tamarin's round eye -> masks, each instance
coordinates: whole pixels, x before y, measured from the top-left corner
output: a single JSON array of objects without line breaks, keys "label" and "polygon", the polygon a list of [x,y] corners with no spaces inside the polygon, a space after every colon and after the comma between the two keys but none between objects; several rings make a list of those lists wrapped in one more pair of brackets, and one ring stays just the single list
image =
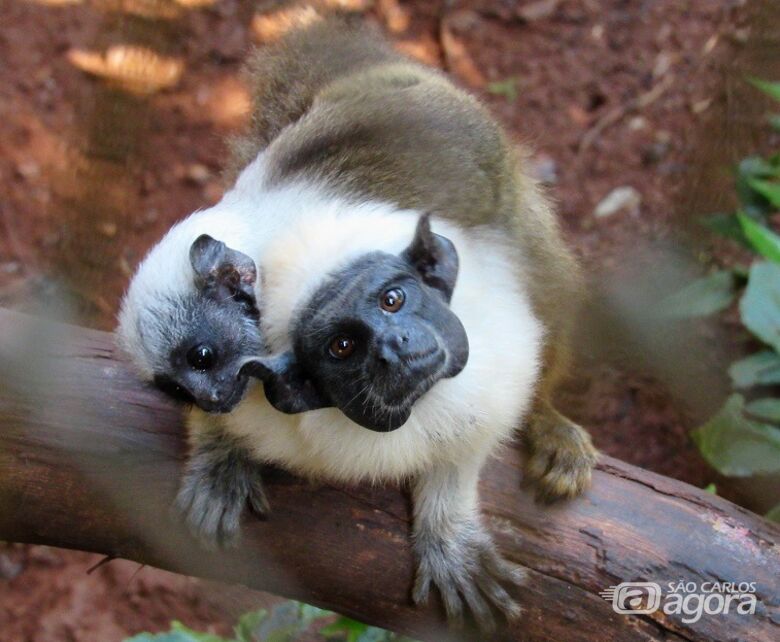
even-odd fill
[{"label": "tamarin's round eye", "polygon": [[345,336],[338,336],[330,344],[329,351],[332,356],[338,359],[345,359],[351,355],[355,348],[355,341],[349,337]]},{"label": "tamarin's round eye", "polygon": [[215,356],[213,349],[204,344],[200,344],[189,350],[186,357],[187,361],[191,368],[196,370],[205,371],[211,368],[214,362]]},{"label": "tamarin's round eye", "polygon": [[399,288],[392,288],[383,293],[380,299],[380,307],[384,310],[388,312],[394,313],[401,309],[405,300],[405,293]]}]

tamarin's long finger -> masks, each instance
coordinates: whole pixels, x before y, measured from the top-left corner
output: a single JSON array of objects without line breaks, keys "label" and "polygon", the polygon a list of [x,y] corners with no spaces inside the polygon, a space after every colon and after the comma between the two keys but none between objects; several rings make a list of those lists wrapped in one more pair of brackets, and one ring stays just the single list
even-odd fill
[{"label": "tamarin's long finger", "polygon": [[481,591],[487,596],[490,601],[500,609],[509,620],[513,620],[520,616],[522,609],[511,597],[508,593],[492,576],[485,574],[481,574],[477,576],[476,581]]},{"label": "tamarin's long finger", "polygon": [[482,596],[479,591],[476,585],[468,581],[461,586],[461,593],[477,623],[480,630],[484,632],[489,633],[495,630],[495,619],[489,605]]}]

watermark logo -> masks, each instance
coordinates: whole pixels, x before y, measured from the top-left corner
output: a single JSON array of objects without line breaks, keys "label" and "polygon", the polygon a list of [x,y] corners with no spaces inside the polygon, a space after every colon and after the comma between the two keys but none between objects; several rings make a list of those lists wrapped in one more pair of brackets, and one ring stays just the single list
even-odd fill
[{"label": "watermark logo", "polygon": [[613,610],[620,614],[649,614],[655,612],[660,607],[662,591],[660,585],[654,582],[626,582],[611,587],[599,593],[603,598],[612,602]]},{"label": "watermark logo", "polygon": [[667,582],[664,588],[657,582],[624,582],[600,592],[601,597],[612,603],[613,610],[618,614],[631,615],[647,615],[660,610],[667,615],[680,615],[682,623],[691,624],[700,620],[703,615],[716,615],[734,612],[741,615],[754,615],[757,604],[755,582],[701,582]]}]

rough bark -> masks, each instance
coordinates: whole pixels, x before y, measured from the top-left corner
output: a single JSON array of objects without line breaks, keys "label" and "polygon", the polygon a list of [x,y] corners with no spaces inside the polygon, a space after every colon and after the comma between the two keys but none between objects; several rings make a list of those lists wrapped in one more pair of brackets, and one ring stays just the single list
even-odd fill
[{"label": "rough bark", "polygon": [[[445,633],[440,605],[435,601],[422,610],[409,604],[413,565],[409,543],[409,501],[402,488],[315,486],[280,471],[267,471],[266,482],[273,513],[262,523],[247,513],[241,546],[229,552],[205,551],[186,533],[169,509],[186,450],[180,410],[139,382],[117,357],[109,334],[35,320],[12,312],[0,311],[0,538],[99,552],[193,575],[240,583],[330,608],[362,620],[428,640],[472,635]],[[780,640],[780,528],[712,494],[602,456],[591,489],[582,499],[549,508],[538,507],[521,487],[518,452],[509,448],[482,473],[481,493],[484,515],[506,556],[529,569],[527,585],[516,594],[526,610],[520,622],[490,639],[575,641],[580,640]],[[623,581],[682,582],[755,582],[758,605],[755,615],[706,615],[686,625],[681,614],[619,615],[598,593]]]}]

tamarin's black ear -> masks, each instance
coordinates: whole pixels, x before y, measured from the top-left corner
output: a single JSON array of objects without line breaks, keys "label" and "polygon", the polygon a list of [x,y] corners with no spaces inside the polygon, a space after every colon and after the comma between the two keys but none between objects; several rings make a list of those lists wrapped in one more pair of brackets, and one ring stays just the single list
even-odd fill
[{"label": "tamarin's black ear", "polygon": [[310,379],[306,377],[296,360],[294,354],[290,351],[277,356],[267,357],[254,357],[247,360],[240,370],[242,374],[255,377],[263,381],[266,397],[273,407],[286,414],[295,414],[334,405],[318,392]]},{"label": "tamarin's black ear", "polygon": [[448,239],[431,231],[430,220],[430,214],[425,214],[419,218],[414,237],[411,243],[400,256],[406,260],[415,268],[426,284],[441,291],[446,301],[450,301],[457,277],[459,265],[458,255],[453,243]]},{"label": "tamarin's black ear", "polygon": [[257,277],[255,262],[247,255],[232,249],[208,235],[204,233],[194,241],[190,249],[190,261],[195,273],[195,285],[201,291],[219,300],[234,298],[248,302],[256,306],[254,287]]}]

